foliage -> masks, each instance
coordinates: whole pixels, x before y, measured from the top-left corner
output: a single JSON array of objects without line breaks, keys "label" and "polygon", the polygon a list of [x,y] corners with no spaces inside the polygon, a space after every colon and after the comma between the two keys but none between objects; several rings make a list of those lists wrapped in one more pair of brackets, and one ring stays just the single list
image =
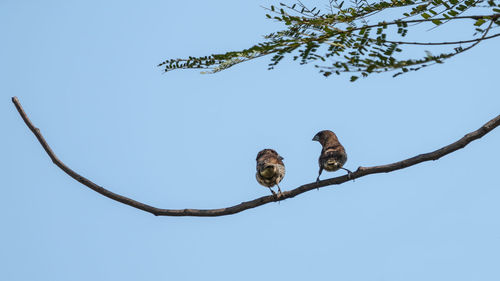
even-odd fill
[{"label": "foliage", "polygon": [[[500,36],[500,32],[492,35],[490,31],[500,26],[500,0],[384,0],[372,2],[365,0],[351,0],[350,4],[344,1],[328,0],[327,13],[315,8],[309,8],[301,2],[291,5],[280,3],[280,7],[272,6],[266,8],[269,12],[267,18],[283,23],[286,29],[269,34],[264,37],[264,41],[247,49],[200,57],[190,57],[186,59],[170,59],[159,64],[166,72],[178,69],[208,69],[204,73],[215,73],[229,68],[239,63],[270,55],[269,69],[272,69],[287,56],[304,64],[313,62],[323,75],[347,73],[357,74],[365,77],[372,73],[393,71],[393,77],[409,71],[415,71],[427,66],[438,63],[470,49],[482,41]],[[459,41],[439,41],[435,42],[403,41],[410,33],[419,35],[422,26],[432,29],[444,25],[464,23],[471,28],[469,38]],[[428,50],[424,50],[425,55],[417,57],[405,48],[412,45],[429,48],[433,46],[441,46],[438,54],[434,55]],[[353,74],[349,80],[354,81],[359,77]]]}]

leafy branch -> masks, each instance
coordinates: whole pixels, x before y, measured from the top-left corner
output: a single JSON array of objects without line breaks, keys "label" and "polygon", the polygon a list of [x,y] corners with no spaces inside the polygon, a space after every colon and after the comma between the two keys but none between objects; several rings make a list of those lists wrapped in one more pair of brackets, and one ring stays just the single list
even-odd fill
[{"label": "leafy branch", "polygon": [[[415,71],[432,64],[440,63],[475,46],[480,42],[500,36],[500,33],[487,36],[494,25],[500,26],[500,0],[432,0],[407,0],[377,1],[371,4],[366,0],[352,0],[351,4],[329,0],[329,13],[324,13],[315,7],[310,9],[301,2],[291,5],[280,3],[280,7],[269,6],[267,18],[283,23],[286,29],[266,35],[263,41],[246,49],[207,56],[170,59],[158,64],[167,72],[179,69],[203,69],[203,73],[215,73],[229,68],[237,64],[265,56],[270,56],[269,69],[272,69],[288,56],[302,64],[314,63],[321,73],[325,76],[344,73],[356,73],[365,77],[372,73],[394,72],[393,77],[409,71]],[[471,36],[462,40],[429,42],[423,41],[408,41],[397,39],[407,37],[411,32],[416,33],[419,24],[427,24],[436,27],[454,22],[471,20]],[[449,45],[450,49],[433,55],[429,50],[425,50],[425,55],[419,58],[404,58],[406,45],[435,46],[444,46]],[[384,20],[380,20],[380,13],[390,10],[389,16],[384,16]],[[472,15],[471,13],[486,10],[490,12]],[[355,81],[359,76],[351,75],[351,81]],[[486,29],[480,28],[488,22]],[[378,21],[370,25],[373,20]]]}]

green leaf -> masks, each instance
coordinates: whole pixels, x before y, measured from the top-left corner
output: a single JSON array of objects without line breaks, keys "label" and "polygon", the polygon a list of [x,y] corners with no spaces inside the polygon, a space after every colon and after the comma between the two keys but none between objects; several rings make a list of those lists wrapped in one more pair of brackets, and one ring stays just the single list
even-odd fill
[{"label": "green leaf", "polygon": [[443,23],[441,21],[437,19],[433,19],[432,22],[433,23],[436,25],[439,25]]},{"label": "green leaf", "polygon": [[482,19],[478,19],[474,25],[476,26],[480,26],[485,23],[485,20],[481,18]]},{"label": "green leaf", "polygon": [[426,13],[422,13],[421,16],[425,19],[427,19],[431,17],[430,15]]},{"label": "green leaf", "polygon": [[357,81],[356,80],[360,77],[355,76],[351,76],[350,81],[351,82]]}]

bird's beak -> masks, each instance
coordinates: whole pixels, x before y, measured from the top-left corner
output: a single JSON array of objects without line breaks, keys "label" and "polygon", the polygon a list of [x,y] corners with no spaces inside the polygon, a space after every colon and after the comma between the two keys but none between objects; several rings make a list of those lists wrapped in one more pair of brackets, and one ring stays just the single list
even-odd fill
[{"label": "bird's beak", "polygon": [[285,159],[281,156],[277,157],[280,159],[278,160],[283,160]]},{"label": "bird's beak", "polygon": [[315,135],[312,140],[313,141],[319,141],[319,136],[317,135]]}]

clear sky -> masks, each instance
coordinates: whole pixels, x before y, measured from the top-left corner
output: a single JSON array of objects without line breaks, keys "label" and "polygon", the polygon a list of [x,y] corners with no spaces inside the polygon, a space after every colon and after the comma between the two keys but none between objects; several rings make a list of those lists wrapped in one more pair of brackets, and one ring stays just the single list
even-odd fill
[{"label": "clear sky", "polygon": [[[221,208],[270,194],[255,181],[255,155],[261,148],[274,148],[285,157],[287,172],[281,188],[288,190],[315,180],[320,145],[310,140],[318,130],[329,129],[335,131],[348,152],[347,168],[386,164],[445,146],[500,114],[498,38],[484,44],[445,63],[395,78],[379,74],[352,84],[347,76],[324,78],[312,67],[285,62],[272,71],[266,71],[267,59],[239,65],[216,75],[201,75],[196,71],[181,71],[163,74],[156,64],[169,58],[203,55],[248,47],[280,26],[264,18],[265,12],[260,6],[271,2],[235,1],[86,1],[0,1],[0,66],[1,183],[0,280],[10,280],[331,280],[500,280],[500,208],[499,151],[500,128],[461,150],[434,162],[428,162],[392,173],[371,175],[339,186],[327,187],[278,203],[269,204],[234,215],[214,218],[158,217],[105,198],[71,179],[53,164],[16,112],[9,98],[17,95],[30,117],[62,161],[81,174],[115,192],[163,208]],[[455,29],[446,31],[456,37],[469,35]],[[322,179],[343,174],[325,173]]]}]

